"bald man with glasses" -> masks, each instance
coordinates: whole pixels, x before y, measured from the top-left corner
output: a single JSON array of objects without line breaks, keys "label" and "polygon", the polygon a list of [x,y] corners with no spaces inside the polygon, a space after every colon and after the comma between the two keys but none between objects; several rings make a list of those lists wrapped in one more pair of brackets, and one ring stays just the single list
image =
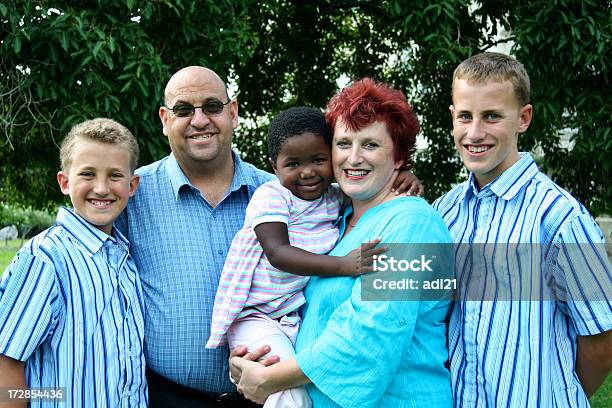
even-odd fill
[{"label": "bald man with glasses", "polygon": [[214,72],[204,67],[192,66],[180,70],[171,77],[165,89],[164,104],[158,109],[164,133],[168,139],[172,153],[167,157],[137,170],[141,178],[140,188],[116,224],[128,237],[132,244],[131,251],[141,276],[146,309],[145,326],[145,350],[151,407],[199,406],[204,407],[249,407],[254,405],[237,394],[228,374],[228,347],[207,350],[204,346],[210,334],[211,313],[221,271],[232,239],[243,224],[246,207],[254,191],[263,183],[272,180],[274,176],[242,161],[231,148],[233,131],[238,123],[238,102],[229,98],[225,82]]}]

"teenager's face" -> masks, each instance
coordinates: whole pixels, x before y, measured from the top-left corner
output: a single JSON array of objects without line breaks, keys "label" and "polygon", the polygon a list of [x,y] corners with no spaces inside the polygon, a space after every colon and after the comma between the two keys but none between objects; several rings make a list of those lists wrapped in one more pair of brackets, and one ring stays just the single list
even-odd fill
[{"label": "teenager's face", "polygon": [[489,183],[518,161],[519,157],[517,144],[518,134],[526,131],[530,123],[532,115],[532,105],[519,106],[511,82],[499,82],[492,80],[483,83],[470,81],[463,79],[457,79],[454,84],[453,93],[453,103],[450,107],[453,125],[454,142],[463,162],[469,171],[473,172],[479,189]]},{"label": "teenager's face", "polygon": [[330,184],[333,176],[332,172],[330,147],[322,136],[309,132],[305,132],[299,135],[287,138],[278,154],[276,161],[269,160],[281,184],[288,189],[298,198],[306,200],[314,200],[320,197],[326,191]]},{"label": "teenager's face", "polygon": [[57,174],[57,179],[62,192],[70,197],[75,212],[97,228],[110,235],[113,223],[126,206],[129,198],[135,193],[139,179],[137,175],[132,175],[130,169],[130,155],[126,149],[115,145],[89,140],[79,140],[73,149],[71,163],[68,169]]}]

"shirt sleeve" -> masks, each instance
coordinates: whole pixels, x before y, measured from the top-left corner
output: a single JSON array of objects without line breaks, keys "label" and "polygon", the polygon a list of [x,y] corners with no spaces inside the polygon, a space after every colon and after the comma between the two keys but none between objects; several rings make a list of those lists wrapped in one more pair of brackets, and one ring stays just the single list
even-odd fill
[{"label": "shirt sleeve", "polygon": [[32,355],[37,347],[49,336],[58,320],[59,312],[59,291],[53,267],[36,256],[24,251],[18,254],[6,270],[4,278],[0,284],[0,354],[7,356],[20,361],[25,361]]},{"label": "shirt sleeve", "polygon": [[277,181],[273,181],[265,184],[258,188],[253,195],[246,211],[246,216],[245,218],[252,228],[260,224],[270,222],[277,222],[289,224],[289,214],[291,206],[291,193]]},{"label": "shirt sleeve", "polygon": [[[336,403],[344,407],[376,407],[391,382],[396,371],[406,355],[411,352],[410,347],[420,309],[427,306],[420,300],[402,301],[380,300],[362,300],[362,277],[355,280],[350,297],[336,308],[323,332],[316,340],[296,354],[296,359],[300,368],[319,390]],[[441,218],[431,210],[426,213],[420,212],[406,212],[387,220],[376,219],[377,222],[386,222],[388,227],[382,236],[383,242],[404,243],[449,243],[450,236]]]},{"label": "shirt sleeve", "polygon": [[562,294],[560,301],[563,305],[562,309],[572,318],[579,335],[595,335],[612,329],[612,276],[603,236],[600,229],[590,215],[581,213],[561,228],[554,241],[554,249],[557,257],[553,260],[553,274]]}]

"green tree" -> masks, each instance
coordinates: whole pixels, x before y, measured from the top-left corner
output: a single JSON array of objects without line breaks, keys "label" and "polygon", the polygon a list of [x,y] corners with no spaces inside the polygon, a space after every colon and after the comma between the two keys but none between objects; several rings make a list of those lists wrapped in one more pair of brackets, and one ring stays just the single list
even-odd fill
[{"label": "green tree", "polygon": [[111,117],[127,125],[136,134],[141,147],[143,164],[156,159],[168,152],[166,139],[161,135],[157,111],[163,100],[163,86],[170,74],[183,65],[206,65],[224,74],[229,68],[219,56],[229,54],[248,54],[248,50],[257,40],[249,34],[247,3],[233,0],[199,1],[168,0],[137,2],[133,0],[67,1],[0,1],[0,56],[0,125],[4,138],[4,145],[0,155],[0,200],[17,202],[38,207],[62,200],[54,180],[58,167],[58,143],[73,124],[97,116]]},{"label": "green tree", "polygon": [[[0,201],[9,199],[36,206],[59,199],[53,179],[57,168],[57,142],[73,123],[94,116],[109,116],[125,124],[136,133],[143,151],[143,164],[165,155],[168,150],[157,116],[165,81],[179,67],[197,64],[208,66],[238,84],[242,124],[235,134],[235,145],[246,160],[266,168],[266,131],[270,118],[283,109],[300,103],[321,108],[338,89],[338,80],[372,76],[405,90],[421,120],[423,134],[430,147],[419,155],[415,171],[427,186],[427,198],[434,199],[458,181],[462,166],[453,148],[448,109],[453,68],[464,58],[503,42],[512,46],[511,52],[523,62],[531,76],[535,117],[531,129],[519,140],[523,149],[542,149],[544,169],[596,213],[611,212],[612,201],[606,181],[611,175],[608,159],[612,147],[609,88],[612,15],[610,2],[589,0],[519,1],[416,0],[354,1],[159,0],[153,1],[120,0],[75,2],[48,1],[0,3],[1,31],[0,58],[0,127],[4,133],[5,146],[0,154]],[[573,150],[559,146],[559,132],[568,128],[573,134]]]}]

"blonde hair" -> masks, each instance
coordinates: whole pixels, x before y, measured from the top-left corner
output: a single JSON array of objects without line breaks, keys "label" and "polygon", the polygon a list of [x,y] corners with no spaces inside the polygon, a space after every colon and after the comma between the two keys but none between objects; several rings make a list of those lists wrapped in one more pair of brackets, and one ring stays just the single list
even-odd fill
[{"label": "blonde hair", "polygon": [[453,93],[456,80],[461,79],[482,83],[492,80],[500,82],[508,81],[512,84],[515,96],[520,106],[524,106],[530,102],[530,79],[523,65],[513,57],[504,54],[491,52],[485,52],[473,56],[463,61],[455,70],[453,76]]},{"label": "blonde hair", "polygon": [[117,146],[126,149],[130,156],[130,169],[133,174],[138,164],[139,148],[136,140],[132,133],[123,125],[111,119],[105,118],[96,118],[94,119],[85,121],[73,126],[62,142],[60,148],[60,158],[62,171],[66,171],[71,166],[73,151],[79,140],[91,140]]}]

